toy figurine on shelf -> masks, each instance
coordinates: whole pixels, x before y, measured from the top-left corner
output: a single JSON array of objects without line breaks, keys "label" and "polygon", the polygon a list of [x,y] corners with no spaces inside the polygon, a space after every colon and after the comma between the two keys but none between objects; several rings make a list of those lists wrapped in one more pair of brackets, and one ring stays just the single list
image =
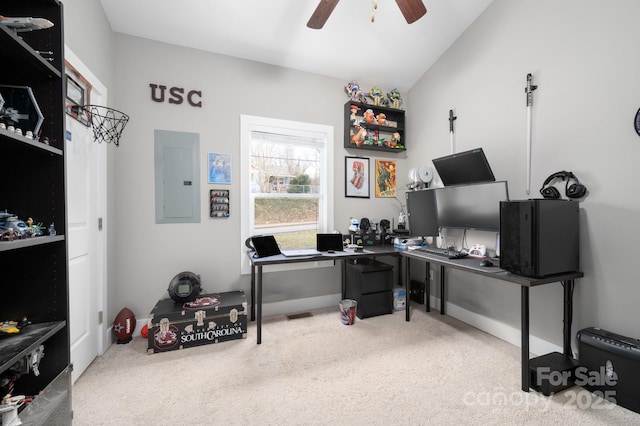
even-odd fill
[{"label": "toy figurine on shelf", "polygon": [[54,224],[55,223],[51,223],[48,228],[48,232],[50,236],[55,236],[56,234],[56,230]]},{"label": "toy figurine on shelf", "polygon": [[360,109],[359,107],[355,105],[351,105],[350,108],[350,118],[352,125],[356,125],[359,124],[357,118],[357,112],[361,110]]},{"label": "toy figurine on shelf", "polygon": [[392,140],[390,144],[392,147],[397,148],[403,148],[403,147],[400,143],[401,137],[399,133],[397,132],[396,132],[392,134]]},{"label": "toy figurine on shelf", "polygon": [[21,322],[4,320],[0,326],[0,335],[4,334],[7,335],[12,334],[16,334],[20,333],[23,328],[25,328],[31,324],[31,322],[27,320],[27,316],[24,316]]},{"label": "toy figurine on shelf", "polygon": [[389,101],[389,103],[391,107],[396,109],[400,109],[401,107],[402,100],[400,92],[396,89],[394,89],[387,93],[387,97]]},{"label": "toy figurine on shelf", "polygon": [[357,81],[353,80],[353,81],[349,82],[344,88],[350,98],[351,101],[358,102],[364,102],[364,96]]},{"label": "toy figurine on shelf", "polygon": [[379,113],[376,117],[377,124],[384,126],[386,125],[386,115],[383,113]]},{"label": "toy figurine on shelf", "polygon": [[351,143],[357,145],[355,146],[359,147],[365,143],[365,141],[367,134],[367,130],[362,127],[356,124],[355,129],[356,133],[351,136]]},{"label": "toy figurine on shelf", "polygon": [[374,120],[375,120],[375,116],[372,109],[367,109],[364,113],[364,119],[367,124],[373,124]]},{"label": "toy figurine on shelf", "polygon": [[19,219],[16,215],[9,213],[5,210],[4,212],[0,212],[0,231],[4,236],[4,231],[11,230],[15,233],[18,238],[23,238],[31,235],[27,232],[28,228],[27,224],[23,221]]},{"label": "toy figurine on shelf", "polygon": [[384,97],[382,90],[379,87],[375,86],[370,89],[370,91],[368,95],[372,100],[374,106],[378,106],[382,105]]}]

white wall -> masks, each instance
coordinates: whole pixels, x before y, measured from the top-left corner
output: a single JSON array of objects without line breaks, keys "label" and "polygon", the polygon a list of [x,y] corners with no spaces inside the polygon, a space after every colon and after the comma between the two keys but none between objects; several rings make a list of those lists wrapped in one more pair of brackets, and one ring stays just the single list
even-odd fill
[{"label": "white wall", "polygon": [[[240,274],[240,248],[244,243],[240,236],[240,115],[245,114],[330,125],[334,126],[335,202],[334,226],[346,233],[349,217],[390,218],[398,214],[397,203],[390,199],[357,199],[344,197],[344,156],[350,154],[343,147],[343,110],[348,98],[343,86],[348,82],[292,70],[118,34],[116,38],[116,108],[128,113],[131,119],[115,152],[116,181],[115,185],[117,234],[115,241],[117,302],[133,310],[139,318],[145,318],[159,298],[167,297],[166,289],[173,276],[182,271],[191,271],[201,275],[204,290],[215,292],[242,289],[249,295],[250,276]],[[154,224],[154,129],[200,133],[202,205],[201,224]],[[265,302],[340,294],[340,270],[335,267],[305,270],[292,273],[269,273],[265,278]],[[150,83],[202,91],[202,108],[151,101]],[[207,152],[230,153],[232,157],[232,185],[207,185],[206,157]],[[230,189],[230,218],[208,218],[208,190],[217,187]],[[385,157],[403,161],[403,153]],[[374,158],[372,150],[359,155]]]},{"label": "white wall", "polygon": [[[457,150],[462,151],[480,146],[484,148],[497,178],[508,180],[511,199],[541,198],[538,192],[547,176],[559,170],[572,170],[589,190],[589,195],[581,204],[581,268],[586,276],[576,281],[573,332],[591,325],[638,338],[637,311],[640,291],[635,274],[637,236],[640,230],[640,205],[634,177],[640,152],[640,139],[633,130],[633,118],[640,105],[640,56],[638,52],[640,4],[637,0],[615,0],[606,4],[593,0],[547,0],[529,1],[495,0],[480,17],[439,60],[410,91],[410,106],[407,119],[410,138],[420,134],[422,143],[411,148],[407,167],[423,164],[432,158],[449,154],[448,111],[453,108],[458,118],[455,123]],[[449,275],[451,301],[470,311],[519,327],[519,289],[462,273]],[[532,289],[531,329],[533,334],[560,345],[562,317],[562,287],[558,285]],[[527,73],[531,73],[538,88],[534,93],[531,195],[525,193],[526,143],[526,108],[524,91]]]}]

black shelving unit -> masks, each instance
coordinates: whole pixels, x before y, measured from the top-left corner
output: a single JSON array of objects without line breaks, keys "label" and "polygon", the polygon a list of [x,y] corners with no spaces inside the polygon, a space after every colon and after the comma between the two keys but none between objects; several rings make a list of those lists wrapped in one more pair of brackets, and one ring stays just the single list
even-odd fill
[{"label": "black shelving unit", "polygon": [[[344,147],[350,149],[359,150],[363,149],[377,151],[394,153],[406,151],[405,130],[405,112],[404,110],[351,101],[348,101],[344,107]],[[370,108],[376,118],[381,114],[386,115],[385,125],[381,124],[376,120],[370,124],[366,123],[363,114]],[[358,126],[364,129],[366,133],[366,140],[359,146],[351,141],[353,136],[358,134]],[[400,142],[396,146],[392,142],[394,132],[400,135]],[[352,118],[351,106],[358,107],[355,122]]]},{"label": "black shelving unit", "polygon": [[[0,15],[11,17],[30,17],[47,19],[55,25],[51,28],[26,32],[16,32],[0,23],[0,85],[24,86],[30,87],[44,117],[38,141],[0,128],[0,146],[2,150],[2,183],[0,187],[0,211],[6,211],[23,219],[30,218],[47,226],[53,222],[58,233],[54,236],[43,236],[0,242],[0,269],[4,274],[0,288],[0,321],[9,320],[19,321],[25,316],[32,323],[18,334],[0,337],[0,376],[9,376],[37,351],[44,349],[36,374],[32,371],[21,374],[14,384],[13,395],[35,396],[34,401],[21,407],[20,418],[22,424],[70,424],[72,416],[71,405],[71,381],[68,286],[68,263],[66,231],[65,157],[64,152],[65,130],[64,99],[65,74],[64,69],[63,5],[56,0],[13,0],[0,3]],[[44,57],[38,52],[53,52]]]}]

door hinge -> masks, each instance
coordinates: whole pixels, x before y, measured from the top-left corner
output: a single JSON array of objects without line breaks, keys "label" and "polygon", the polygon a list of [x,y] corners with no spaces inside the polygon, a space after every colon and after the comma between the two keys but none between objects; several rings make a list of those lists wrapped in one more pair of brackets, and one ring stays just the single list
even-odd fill
[{"label": "door hinge", "polygon": [[98,314],[98,324],[102,324],[103,322],[103,311],[99,311]]},{"label": "door hinge", "polygon": [[101,231],[103,227],[103,220],[100,216],[100,218],[98,218],[98,227],[99,231]]}]

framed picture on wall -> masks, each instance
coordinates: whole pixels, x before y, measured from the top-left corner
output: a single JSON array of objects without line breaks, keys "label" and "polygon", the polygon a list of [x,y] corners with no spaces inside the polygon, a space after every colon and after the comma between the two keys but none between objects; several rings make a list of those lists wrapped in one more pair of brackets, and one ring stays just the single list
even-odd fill
[{"label": "framed picture on wall", "polygon": [[212,153],[208,153],[208,183],[213,184],[231,184],[231,154]]},{"label": "framed picture on wall", "polygon": [[396,162],[389,160],[376,160],[375,181],[375,191],[376,197],[385,198],[396,198]]},{"label": "framed picture on wall", "polygon": [[369,159],[360,157],[345,157],[345,197],[370,198],[369,176],[370,172]]}]

